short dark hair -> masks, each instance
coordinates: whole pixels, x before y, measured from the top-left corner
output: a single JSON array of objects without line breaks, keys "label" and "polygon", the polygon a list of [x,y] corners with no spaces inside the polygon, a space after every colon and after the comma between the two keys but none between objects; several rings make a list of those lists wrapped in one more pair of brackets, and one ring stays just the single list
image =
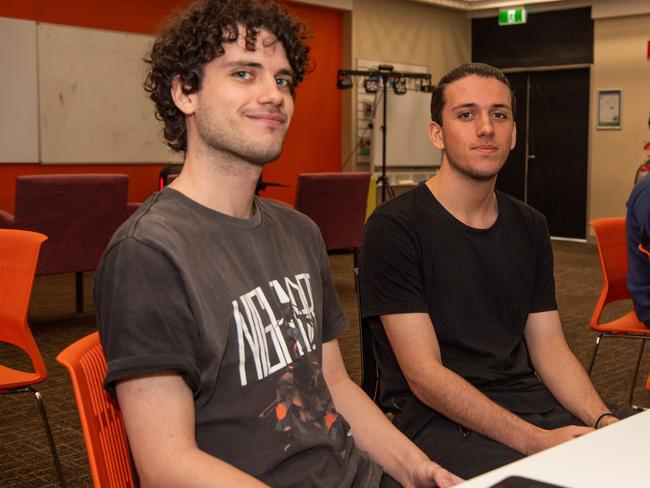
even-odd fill
[{"label": "short dark hair", "polygon": [[477,76],[485,78],[494,78],[506,85],[510,91],[512,112],[514,118],[516,106],[515,95],[505,74],[499,69],[487,64],[481,63],[467,63],[456,68],[443,76],[435,87],[432,93],[431,104],[431,120],[442,126],[442,112],[445,101],[445,90],[446,86],[453,82],[469,76]]},{"label": "short dark hair", "polygon": [[307,36],[304,24],[273,0],[202,0],[195,3],[181,15],[173,19],[158,37],[153,46],[149,57],[145,59],[150,66],[144,86],[156,106],[156,118],[164,122],[164,136],[169,146],[176,151],[183,151],[187,149],[185,116],[175,105],[171,95],[172,81],[178,76],[185,94],[196,93],[201,87],[204,65],[225,53],[223,43],[236,42],[240,35],[239,26],[245,30],[245,48],[254,52],[260,29],[266,28],[282,43],[293,73],[291,92],[295,96],[295,87],[303,80],[309,60],[309,48],[305,43]]}]

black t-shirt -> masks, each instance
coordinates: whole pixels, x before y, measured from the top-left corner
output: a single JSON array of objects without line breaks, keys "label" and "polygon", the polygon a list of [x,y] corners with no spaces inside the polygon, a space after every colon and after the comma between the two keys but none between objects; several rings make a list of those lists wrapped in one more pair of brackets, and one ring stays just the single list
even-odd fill
[{"label": "black t-shirt", "polygon": [[[550,394],[534,374],[523,335],[528,314],[556,309],[552,251],[545,219],[540,213],[508,195],[496,191],[499,217],[489,229],[472,229],[456,219],[440,204],[425,185],[421,185],[378,208],[366,224],[360,264],[361,314],[370,321],[381,379],[381,401],[384,407],[398,412],[411,406],[421,412],[422,406],[410,391],[379,321],[381,315],[404,313],[428,313],[435,328],[443,364],[475,386],[489,397],[514,411],[543,411],[550,406]],[[529,394],[516,395],[517,391]]]},{"label": "black t-shirt", "polygon": [[370,486],[377,484],[382,470],[355,446],[348,423],[337,413],[322,373],[322,344],[335,338],[347,325],[331,276],[328,259],[317,226],[306,217],[285,206],[256,198],[254,215],[248,220],[236,219],[204,207],[169,187],[151,197],[115,234],[98,268],[94,292],[101,338],[108,361],[106,387],[113,393],[116,382],[142,374],[170,371],[180,374],[193,392],[196,418],[196,441],[200,449],[274,486]]}]

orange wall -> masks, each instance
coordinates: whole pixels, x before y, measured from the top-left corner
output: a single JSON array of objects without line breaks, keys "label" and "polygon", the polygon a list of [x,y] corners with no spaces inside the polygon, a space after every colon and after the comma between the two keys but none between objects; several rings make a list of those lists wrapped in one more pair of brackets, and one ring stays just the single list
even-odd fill
[{"label": "orange wall", "polygon": [[[335,85],[336,70],[342,67],[342,13],[335,10],[305,4],[290,4],[290,9],[306,23],[313,37],[309,41],[312,51],[314,69],[298,89],[293,121],[288,133],[282,156],[264,169],[263,180],[288,185],[288,188],[268,188],[263,195],[294,203],[297,174],[303,172],[339,171],[341,166],[341,96]],[[149,34],[155,33],[173,11],[183,7],[190,0],[113,0],[109,2],[102,0],[1,0],[0,5],[0,16],[27,19],[43,22]],[[158,174],[164,164],[143,164],[43,165],[35,164],[0,164],[0,209],[13,212],[15,196],[15,176],[23,174],[66,173],[127,173],[130,178],[129,198],[134,201],[142,201],[157,189]]]},{"label": "orange wall", "polygon": [[187,0],[113,0],[109,1],[97,0],[1,0],[0,5],[0,16],[28,19],[42,22],[148,34],[153,34],[175,8],[180,8],[191,2]]}]

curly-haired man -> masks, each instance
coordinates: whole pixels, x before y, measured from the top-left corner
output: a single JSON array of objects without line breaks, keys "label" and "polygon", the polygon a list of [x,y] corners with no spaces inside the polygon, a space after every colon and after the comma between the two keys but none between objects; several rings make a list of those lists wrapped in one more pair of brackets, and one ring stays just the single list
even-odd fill
[{"label": "curly-haired man", "polygon": [[122,410],[134,462],[142,484],[156,486],[377,486],[385,469],[387,483],[396,480],[406,486],[449,486],[459,480],[430,460],[393,426],[347,375],[335,337],[347,326],[333,285],[326,254],[316,225],[286,206],[255,198],[254,191],[262,166],[278,157],[293,112],[295,88],[303,78],[308,55],[303,25],[272,2],[263,0],[204,0],[176,19],[162,34],[153,47],[146,87],[154,101],[170,147],[185,153],[184,169],[171,186],[152,196],[114,235],[97,272],[95,293],[101,337],[108,363],[106,388],[116,396]]}]

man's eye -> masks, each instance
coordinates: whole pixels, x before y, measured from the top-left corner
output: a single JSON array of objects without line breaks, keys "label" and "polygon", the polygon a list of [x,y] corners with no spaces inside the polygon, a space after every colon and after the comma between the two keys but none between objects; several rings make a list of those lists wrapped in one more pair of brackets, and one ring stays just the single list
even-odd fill
[{"label": "man's eye", "polygon": [[507,114],[503,112],[495,112],[491,115],[495,118],[505,120],[509,119],[508,114]]},{"label": "man's eye", "polygon": [[277,85],[282,88],[290,88],[292,83],[293,82],[289,79],[283,78],[277,78],[276,81]]},{"label": "man's eye", "polygon": [[462,112],[458,114],[458,118],[461,119],[471,119],[473,115],[471,112]]},{"label": "man's eye", "polygon": [[246,71],[237,71],[233,73],[233,77],[234,76],[241,79],[249,79],[253,76],[252,75],[250,72]]}]

